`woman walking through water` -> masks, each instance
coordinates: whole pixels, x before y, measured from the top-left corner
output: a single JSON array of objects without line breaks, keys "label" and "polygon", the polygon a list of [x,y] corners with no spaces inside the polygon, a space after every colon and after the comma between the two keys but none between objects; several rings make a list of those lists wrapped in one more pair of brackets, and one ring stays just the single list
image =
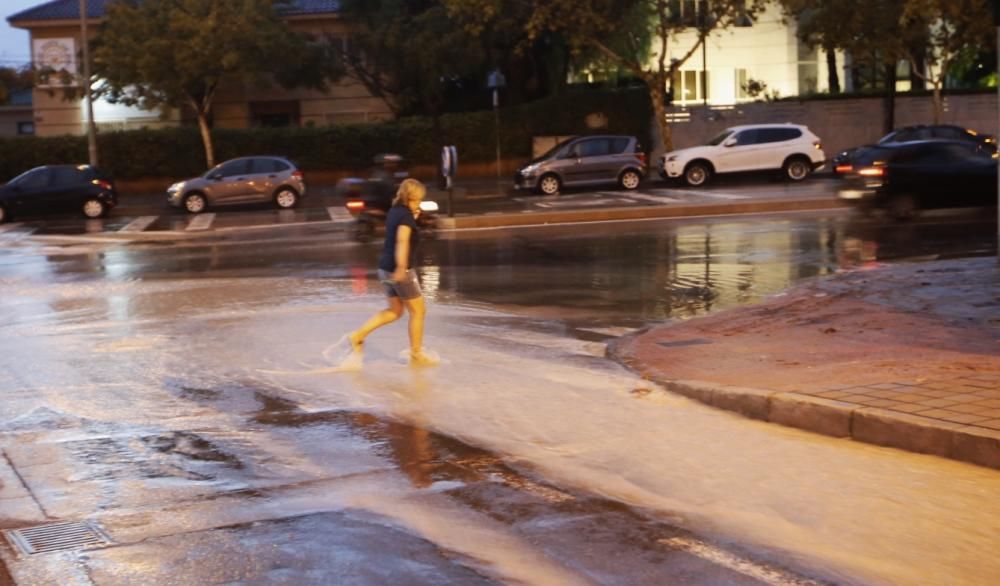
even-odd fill
[{"label": "woman walking through water", "polygon": [[415,222],[420,213],[420,204],[426,194],[426,187],[416,179],[406,179],[401,184],[386,219],[386,232],[383,251],[378,265],[378,277],[384,286],[388,301],[388,308],[375,314],[360,328],[348,334],[348,339],[355,355],[360,358],[365,338],[376,329],[400,319],[405,311],[409,313],[409,362],[415,365],[432,365],[438,362],[436,358],[427,354],[423,348],[424,319],[426,310],[423,295],[413,265],[413,261],[419,241],[419,231]]}]

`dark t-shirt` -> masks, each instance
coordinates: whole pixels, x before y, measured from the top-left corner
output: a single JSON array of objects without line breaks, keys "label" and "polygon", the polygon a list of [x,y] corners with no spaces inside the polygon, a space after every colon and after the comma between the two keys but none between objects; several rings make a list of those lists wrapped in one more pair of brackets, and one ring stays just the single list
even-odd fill
[{"label": "dark t-shirt", "polygon": [[406,205],[394,205],[389,210],[386,221],[386,233],[383,251],[379,263],[379,269],[389,272],[396,271],[395,251],[399,226],[404,225],[409,226],[411,230],[409,255],[408,260],[410,265],[407,269],[412,268],[419,240],[419,233],[413,213]]}]

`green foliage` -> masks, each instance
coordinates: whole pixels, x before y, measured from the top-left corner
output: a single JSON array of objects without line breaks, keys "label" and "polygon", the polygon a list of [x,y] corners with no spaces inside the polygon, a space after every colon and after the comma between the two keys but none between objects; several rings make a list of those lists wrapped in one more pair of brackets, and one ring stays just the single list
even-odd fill
[{"label": "green foliage", "polygon": [[[490,162],[495,160],[494,114],[490,111],[441,115],[437,132],[431,117],[408,117],[387,123],[322,127],[214,131],[220,160],[254,154],[272,154],[286,156],[295,161],[306,171],[347,170],[359,171],[368,168],[374,155],[381,152],[398,152],[413,163],[434,164],[439,160],[441,145],[456,144],[462,162]],[[645,88],[618,91],[584,91],[501,110],[501,140],[504,157],[526,159],[531,156],[532,136],[598,133],[616,133],[637,135],[644,146],[650,146],[649,127],[651,113]],[[185,127],[163,130],[143,130],[100,134],[99,143],[104,169],[120,180],[149,177],[182,178],[204,173],[205,165],[199,154],[200,138],[197,128]],[[87,159],[86,137],[65,136],[49,138],[27,137],[0,139],[0,179],[8,179],[33,166],[58,163],[78,163]],[[602,112],[608,119],[608,128],[592,130],[585,126],[586,115]]]},{"label": "green foliage", "polygon": [[32,69],[26,68],[0,67],[0,106],[8,102],[12,93],[23,90],[31,89],[34,83]]},{"label": "green foliage", "polygon": [[217,89],[223,81],[265,82],[273,81],[288,88],[295,85],[323,89],[327,80],[339,74],[336,59],[330,59],[325,47],[306,36],[292,33],[278,14],[289,0],[245,0],[238,2],[207,0],[179,0],[150,2],[141,0],[119,0],[108,4],[106,19],[95,42],[93,75],[103,83],[98,91],[111,101],[152,109],[166,106],[175,108],[188,107],[196,113],[202,127],[207,162],[212,163],[214,155],[207,121]]}]

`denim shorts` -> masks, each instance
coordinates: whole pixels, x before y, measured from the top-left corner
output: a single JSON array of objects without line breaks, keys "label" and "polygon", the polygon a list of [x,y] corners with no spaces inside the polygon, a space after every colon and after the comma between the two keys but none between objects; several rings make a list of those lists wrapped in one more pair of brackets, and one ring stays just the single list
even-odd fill
[{"label": "denim shorts", "polygon": [[418,298],[422,296],[422,291],[415,270],[411,269],[407,271],[405,277],[399,282],[392,280],[392,273],[379,268],[378,273],[379,279],[385,288],[387,297],[397,297],[403,300],[410,300]]}]

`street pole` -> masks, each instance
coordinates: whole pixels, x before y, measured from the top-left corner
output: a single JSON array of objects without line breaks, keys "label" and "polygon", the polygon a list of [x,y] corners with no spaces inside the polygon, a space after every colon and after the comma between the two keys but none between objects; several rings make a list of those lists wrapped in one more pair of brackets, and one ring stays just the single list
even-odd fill
[{"label": "street pole", "polygon": [[501,152],[500,129],[499,104],[499,88],[494,88],[493,93],[493,103],[495,115],[496,154],[497,168],[496,167],[497,184],[498,190],[501,190],[502,183],[501,174]]},{"label": "street pole", "polygon": [[88,16],[87,0],[80,0],[81,41],[82,45],[83,75],[82,83],[85,97],[86,108],[89,164],[95,168],[98,164],[98,156],[96,130],[94,118],[92,95],[89,51]]},{"label": "street pole", "polygon": [[[997,29],[997,45],[996,49],[998,57],[997,64],[997,83],[998,121],[997,132],[994,138],[994,144],[998,149],[997,153],[1000,154],[1000,0],[992,0],[994,23]],[[998,227],[997,235],[998,261],[1000,261],[1000,173],[998,173],[998,211],[997,213]]]}]

